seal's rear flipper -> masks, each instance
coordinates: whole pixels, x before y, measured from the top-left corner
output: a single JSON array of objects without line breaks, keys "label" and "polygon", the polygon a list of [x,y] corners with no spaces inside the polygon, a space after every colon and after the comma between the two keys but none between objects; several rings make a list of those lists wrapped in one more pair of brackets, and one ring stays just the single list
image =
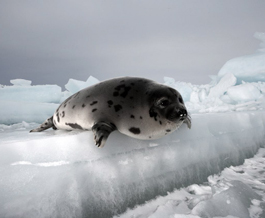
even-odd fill
[{"label": "seal's rear flipper", "polygon": [[30,131],[31,132],[40,132],[45,130],[51,128],[51,127],[56,128],[54,125],[53,120],[53,116],[49,118],[42,124],[37,128]]},{"label": "seal's rear flipper", "polygon": [[94,137],[95,143],[97,147],[102,147],[104,146],[107,139],[111,132],[112,132],[117,129],[115,125],[111,123],[103,122],[97,122],[92,128],[93,133],[94,131]]}]

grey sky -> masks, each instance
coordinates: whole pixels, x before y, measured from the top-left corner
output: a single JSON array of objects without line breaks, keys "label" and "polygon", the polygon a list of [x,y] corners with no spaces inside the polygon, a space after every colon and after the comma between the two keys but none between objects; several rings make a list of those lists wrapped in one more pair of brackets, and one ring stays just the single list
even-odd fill
[{"label": "grey sky", "polygon": [[149,78],[162,82],[164,76],[172,77],[177,80],[199,84],[204,84],[210,81],[208,75],[217,73],[226,61],[232,58],[252,53],[258,48],[259,41],[252,37],[256,31],[265,32],[265,1],[259,0],[153,0],[82,0],[44,0],[0,0],[0,84],[9,84],[10,79],[20,78],[33,80],[33,84],[58,84],[62,86],[71,78],[85,80],[91,75],[101,80],[123,76],[140,76]]}]

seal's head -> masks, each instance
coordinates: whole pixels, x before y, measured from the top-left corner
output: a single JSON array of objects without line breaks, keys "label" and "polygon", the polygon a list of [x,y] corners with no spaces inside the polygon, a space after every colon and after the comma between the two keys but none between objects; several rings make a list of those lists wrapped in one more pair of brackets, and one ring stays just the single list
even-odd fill
[{"label": "seal's head", "polygon": [[154,89],[149,96],[149,101],[151,106],[149,112],[151,117],[155,117],[153,118],[156,119],[156,117],[163,117],[167,119],[169,123],[170,122],[176,123],[178,127],[179,126],[183,123],[187,124],[190,129],[191,127],[191,122],[182,97],[180,93],[174,89],[163,85],[159,85],[162,87],[159,89]]}]

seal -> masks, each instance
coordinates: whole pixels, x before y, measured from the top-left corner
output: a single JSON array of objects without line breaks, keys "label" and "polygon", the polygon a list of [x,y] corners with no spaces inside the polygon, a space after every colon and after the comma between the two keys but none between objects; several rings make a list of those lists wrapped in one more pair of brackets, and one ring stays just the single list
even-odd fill
[{"label": "seal", "polygon": [[121,78],[116,78],[104,81],[97,84],[81,90],[68,98],[58,107],[53,116],[49,118],[37,128],[29,132],[40,132],[49,128],[65,130],[72,130],[76,129],[87,130],[92,130],[94,134],[94,138],[96,146],[103,147],[111,132],[116,130],[128,136],[139,139],[147,140],[160,138],[171,133],[181,126],[183,122],[191,129],[191,120],[185,107],[183,99],[179,92],[172,88],[155,82],[149,79],[132,77],[123,77]]}]

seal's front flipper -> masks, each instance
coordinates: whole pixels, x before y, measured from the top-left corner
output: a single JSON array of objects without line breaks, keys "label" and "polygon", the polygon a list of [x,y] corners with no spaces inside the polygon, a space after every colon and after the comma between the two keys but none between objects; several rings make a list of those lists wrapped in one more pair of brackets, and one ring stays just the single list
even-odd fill
[{"label": "seal's front flipper", "polygon": [[107,139],[111,132],[112,132],[117,129],[115,125],[111,123],[103,122],[97,122],[92,128],[93,134],[94,132],[94,137],[95,143],[97,147],[102,147],[104,146]]},{"label": "seal's front flipper", "polygon": [[191,116],[190,118],[189,114],[183,123],[187,124],[188,128],[191,129]]},{"label": "seal's front flipper", "polygon": [[31,132],[40,132],[45,130],[51,128],[51,127],[56,128],[54,125],[53,120],[53,116],[49,118],[42,124],[37,128],[30,131]]}]

